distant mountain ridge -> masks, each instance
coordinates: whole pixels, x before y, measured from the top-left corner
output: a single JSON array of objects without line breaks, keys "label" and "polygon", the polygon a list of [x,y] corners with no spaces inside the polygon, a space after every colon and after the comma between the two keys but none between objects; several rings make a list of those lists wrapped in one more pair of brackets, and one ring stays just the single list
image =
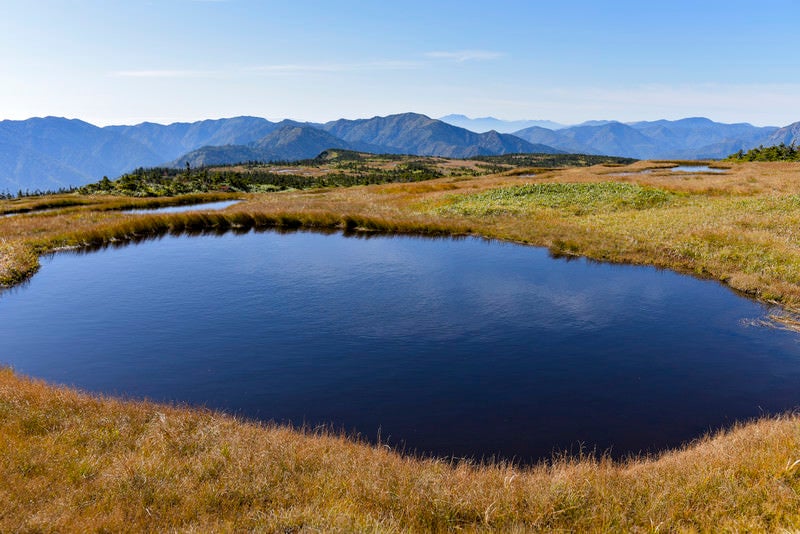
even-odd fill
[{"label": "distant mountain ridge", "polygon": [[165,125],[145,122],[135,126],[110,126],[105,129],[119,133],[123,136],[137,141],[145,145],[158,155],[162,163],[174,159],[201,146],[218,146],[246,144],[263,137],[278,128],[279,124],[262,118],[242,116],[228,119],[208,120],[191,123],[176,123]]},{"label": "distant mountain ridge", "polygon": [[405,113],[389,116],[355,120],[342,119],[324,124],[322,129],[354,145],[383,148],[383,152],[462,158],[480,155],[499,155],[511,153],[559,153],[550,146],[532,144],[517,137],[492,131],[480,134],[416,113]]},{"label": "distant mountain ridge", "polygon": [[262,138],[244,145],[205,146],[181,156],[166,166],[181,167],[187,164],[194,167],[229,164],[247,161],[268,161],[297,160],[313,158],[325,150],[334,148],[355,150],[350,144],[322,130],[291,121],[281,121],[276,128]]},{"label": "distant mountain ridge", "polygon": [[778,145],[782,143],[788,145],[794,144],[796,145],[800,145],[800,122],[796,122],[775,131],[764,143],[764,146],[769,146]]},{"label": "distant mountain ridge", "polygon": [[223,147],[202,147],[176,159],[170,165],[178,168],[187,162],[193,166],[233,163],[249,160],[261,161],[290,160],[313,158],[325,149],[336,148],[378,153],[465,158],[481,155],[499,155],[511,153],[560,153],[557,149],[540,144],[533,144],[511,135],[494,132],[478,134],[414,112],[383,117],[353,120],[342,119],[317,126],[284,121],[279,128],[262,138],[246,145],[234,145]]},{"label": "distant mountain ridge", "polygon": [[566,126],[549,120],[504,120],[493,117],[486,117],[472,118],[459,114],[453,114],[438,118],[443,122],[469,130],[478,133],[485,133],[493,130],[499,133],[512,133],[519,130],[535,126],[546,128],[553,130],[565,127]]},{"label": "distant mountain ridge", "polygon": [[514,153],[552,153],[565,152],[668,159],[721,158],[737,151],[764,145],[800,143],[800,121],[783,127],[756,127],[749,124],[724,124],[701,118],[623,123],[615,121],[591,121],[575,126],[553,129],[536,125],[517,130],[514,135],[493,130],[479,133],[419,114],[406,113],[368,119],[330,121],[325,124],[303,123],[287,120],[278,123],[256,117],[241,117],[164,125],[149,123],[127,126],[98,127],[80,120],[54,117],[34,118],[22,121],[0,121],[0,191],[48,190],[94,182],[105,176],[113,178],[137,168],[166,165],[183,166],[188,162],[194,167],[251,160],[268,161],[312,158],[329,147],[362,151],[460,157]]},{"label": "distant mountain ridge", "polygon": [[142,143],[113,131],[103,129],[80,120],[51,117],[29,119],[24,121],[0,121],[0,189],[15,192],[19,189],[53,189],[95,181],[104,175],[118,175],[133,167],[155,163],[161,158]]},{"label": "distant mountain ridge", "polygon": [[534,143],[543,143],[570,152],[622,156],[643,159],[713,159],[722,158],[741,149],[751,148],[762,143],[768,143],[771,136],[777,131],[778,127],[757,127],[746,123],[734,124],[717,123],[706,118],[697,117],[671,121],[666,120],[625,123],[614,121],[592,121],[557,130],[535,127],[523,129],[513,134]]}]

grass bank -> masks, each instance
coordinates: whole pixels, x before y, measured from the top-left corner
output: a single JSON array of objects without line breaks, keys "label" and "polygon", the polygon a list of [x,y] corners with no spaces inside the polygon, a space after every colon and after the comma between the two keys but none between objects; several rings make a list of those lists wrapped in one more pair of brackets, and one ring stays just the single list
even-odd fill
[{"label": "grass bank", "polygon": [[341,436],[247,423],[211,412],[100,398],[22,378],[5,369],[0,375],[0,531],[180,531],[259,530],[272,532],[331,531],[381,532],[466,530],[527,531],[773,531],[800,527],[800,419],[793,417],[766,419],[699,440],[683,450],[670,452],[657,459],[637,459],[620,464],[593,458],[554,459],[551,463],[523,470],[510,465],[478,466],[404,457],[386,448],[367,446]]},{"label": "grass bank", "polygon": [[[214,413],[93,397],[31,381],[4,370],[0,378],[0,530],[338,530],[379,531],[467,529],[636,531],[695,530],[773,531],[800,527],[800,417],[792,415],[749,423],[654,458],[615,463],[591,458],[555,459],[550,464],[522,469],[507,465],[481,466],[402,457],[383,447],[373,447],[341,437],[245,423]],[[649,264],[712,278],[760,299],[779,301],[790,311],[800,303],[800,163],[733,163],[726,174],[672,173],[667,162],[641,162],[627,166],[600,166],[473,178],[451,177],[425,182],[245,195],[245,201],[219,212],[131,215],[118,210],[155,201],[109,197],[79,197],[82,202],[51,211],[0,218],[0,281],[9,286],[36,272],[39,256],[63,247],[100,245],[168,233],[240,230],[271,227],[481,235],[549,247],[555,254],[579,254],[605,261]],[[199,196],[191,202],[228,198]],[[182,203],[181,198],[154,202]]]}]

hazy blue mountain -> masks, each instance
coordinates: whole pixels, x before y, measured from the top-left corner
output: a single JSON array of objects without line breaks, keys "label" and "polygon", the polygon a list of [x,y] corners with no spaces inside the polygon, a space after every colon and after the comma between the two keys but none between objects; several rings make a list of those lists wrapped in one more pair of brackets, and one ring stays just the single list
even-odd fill
[{"label": "hazy blue mountain", "polygon": [[265,155],[264,160],[294,160],[307,159],[315,157],[325,150],[333,148],[348,149],[354,148],[345,141],[332,135],[326,131],[309,126],[292,123],[287,123],[258,141],[254,144],[255,148]]},{"label": "hazy blue mountain", "polygon": [[187,162],[193,167],[239,163],[246,161],[274,161],[307,159],[315,157],[326,149],[334,148],[353,149],[348,143],[322,130],[291,121],[283,121],[271,132],[257,141],[246,145],[206,146],[188,153],[169,164],[175,167],[184,167]]},{"label": "hazy blue mountain", "polygon": [[480,134],[433,119],[421,114],[407,113],[390,116],[356,120],[343,119],[326,123],[323,127],[326,131],[346,141],[361,151],[378,148],[383,152],[462,158],[480,155],[495,155],[511,153],[554,153],[559,152],[550,146],[535,145],[512,135],[493,132]]},{"label": "hazy blue mountain", "polygon": [[232,145],[220,147],[202,147],[174,160],[170,165],[180,167],[189,162],[193,167],[233,163],[250,160],[265,161],[311,159],[328,148],[339,148],[380,153],[402,153],[451,157],[464,157],[524,152],[554,153],[558,151],[548,146],[532,144],[513,136],[492,131],[481,135],[422,115],[409,113],[398,115],[358,120],[339,120],[328,123],[318,128],[291,121],[284,121],[273,131],[258,141],[244,145]]},{"label": "hazy blue mountain", "polygon": [[646,135],[661,142],[665,157],[696,157],[715,158],[724,157],[731,153],[729,150],[737,151],[755,146],[766,139],[779,128],[775,127],[756,127],[747,123],[727,124],[714,122],[706,118],[696,117],[672,121],[663,120],[657,121],[632,123],[628,124]]},{"label": "hazy blue mountain", "polygon": [[503,120],[492,117],[471,118],[464,115],[456,114],[452,114],[439,118],[443,122],[475,132],[479,133],[483,133],[491,131],[496,131],[500,133],[512,133],[519,130],[536,126],[555,130],[566,126],[552,121],[544,120],[515,120],[511,121]]},{"label": "hazy blue mountain", "polygon": [[[762,143],[765,146],[771,146],[783,143],[787,145],[795,144],[800,146],[800,122],[796,122],[775,131]],[[750,148],[757,146],[759,146],[754,144]]]},{"label": "hazy blue mountain", "polygon": [[147,123],[131,126],[112,126],[101,128],[82,121],[53,117],[27,119],[23,121],[0,121],[0,191],[35,190],[50,190],[93,182],[105,176],[115,177],[136,168],[160,165],[196,148],[206,145],[245,144],[262,138],[278,126],[262,118],[246,117],[164,125]]},{"label": "hazy blue mountain", "polygon": [[79,120],[51,117],[30,119],[23,121],[0,121],[0,190],[37,189],[54,189],[96,181],[105,175],[116,176],[125,171],[140,165],[154,165],[160,160],[159,156],[140,142]]},{"label": "hazy blue mountain", "polygon": [[660,146],[657,141],[644,135],[627,125],[617,122],[611,122],[599,125],[578,126],[566,129],[561,133],[566,138],[578,145],[589,147],[594,154],[600,154],[633,157],[645,159],[658,156]]},{"label": "hazy blue mountain", "polygon": [[776,127],[757,127],[746,123],[734,124],[717,123],[701,116],[673,121],[665,120],[637,122],[624,124],[612,121],[589,121],[576,126],[555,130],[539,128],[526,128],[514,134],[530,142],[543,143],[570,152],[613,155],[640,158],[659,158],[704,159],[723,158],[733,152],[766,143],[769,136],[776,132]]},{"label": "hazy blue mountain", "polygon": [[646,136],[629,126],[618,122],[604,122],[597,125],[575,126],[556,131],[535,127],[516,132],[515,135],[532,142],[544,142],[563,151],[591,154],[597,154],[621,156],[639,158],[657,157],[659,146],[658,142]]},{"label": "hazy blue mountain", "polygon": [[167,167],[185,167],[187,163],[193,168],[197,168],[206,166],[223,165],[253,161],[263,161],[259,154],[253,147],[246,145],[225,145],[221,146],[206,146],[189,152],[183,155],[171,162],[163,164]]},{"label": "hazy blue mountain", "polygon": [[556,131],[546,128],[537,126],[533,126],[514,132],[514,135],[534,144],[541,144],[551,146],[560,150],[572,153],[595,153],[588,147],[576,142],[563,134],[563,130]]},{"label": "hazy blue mountain", "polygon": [[575,127],[594,126],[604,126],[611,123],[620,122],[612,120],[588,120],[590,121],[585,121],[576,125],[572,125]]},{"label": "hazy blue mountain", "polygon": [[[461,157],[524,152],[571,152],[647,158],[722,158],[741,149],[745,150],[761,145],[800,143],[800,122],[782,128],[718,123],[705,118],[635,122],[628,124],[612,121],[590,121],[581,125],[557,129],[534,126],[522,129],[511,135],[492,130],[481,134],[419,114],[408,113],[362,120],[340,120],[322,124],[300,123],[288,120],[277,124],[254,116],[163,125],[148,123],[100,128],[82,121],[51,117],[14,121],[0,121],[0,191],[55,189],[97,181],[105,175],[113,178],[138,167],[163,165],[170,161],[181,166],[188,160],[194,166],[257,160],[305,159],[329,148],[344,148],[361,151]],[[497,120],[489,118],[468,121]]]},{"label": "hazy blue mountain", "polygon": [[245,145],[260,139],[277,128],[277,124],[262,118],[243,116],[226,119],[208,120],[191,123],[174,123],[167,126],[148,122],[132,126],[110,126],[105,129],[117,132],[129,138],[137,140],[159,155],[161,162],[172,160],[185,153],[204,146]]},{"label": "hazy blue mountain", "polygon": [[84,173],[63,163],[56,161],[44,154],[0,140],[0,192],[8,192],[16,194],[20,190],[56,190],[74,184],[82,184],[88,181]]}]

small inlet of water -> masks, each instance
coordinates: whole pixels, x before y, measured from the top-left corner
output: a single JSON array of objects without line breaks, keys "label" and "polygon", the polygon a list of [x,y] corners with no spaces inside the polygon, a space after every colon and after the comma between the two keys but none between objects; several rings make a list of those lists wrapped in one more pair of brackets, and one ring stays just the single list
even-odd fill
[{"label": "small inlet of water", "polygon": [[124,213],[135,214],[177,213],[193,211],[202,211],[221,210],[241,202],[241,200],[231,200],[229,201],[221,201],[198,204],[174,206],[170,206],[155,208],[145,208],[141,209],[125,210]]}]

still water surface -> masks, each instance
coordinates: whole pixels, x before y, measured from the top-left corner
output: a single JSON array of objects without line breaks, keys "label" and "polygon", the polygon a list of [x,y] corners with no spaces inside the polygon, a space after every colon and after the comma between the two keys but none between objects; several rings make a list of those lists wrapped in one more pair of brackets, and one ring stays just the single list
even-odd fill
[{"label": "still water surface", "polygon": [[792,409],[800,403],[800,346],[797,335],[744,324],[765,314],[765,309],[717,284],[650,268],[552,259],[545,250],[477,239],[439,240],[405,237],[346,238],[340,235],[251,233],[237,236],[170,237],[89,253],[61,253],[43,260],[42,270],[25,286],[0,294],[0,361],[26,374],[99,392],[204,405],[255,418],[312,425],[328,424],[411,450],[442,455],[485,457],[496,454],[526,462],[549,456],[554,451],[588,446],[617,455],[678,445],[736,420]]},{"label": "still water surface", "polygon": [[198,211],[221,210],[241,202],[241,200],[232,200],[228,201],[220,201],[197,204],[174,206],[168,206],[156,208],[146,208],[129,210],[125,210],[124,213],[139,214],[168,213],[178,213],[192,211]]},{"label": "still water surface", "polygon": [[725,173],[726,169],[717,168],[713,168],[709,166],[705,165],[696,166],[692,165],[681,165],[669,169],[673,172],[698,173]]}]

